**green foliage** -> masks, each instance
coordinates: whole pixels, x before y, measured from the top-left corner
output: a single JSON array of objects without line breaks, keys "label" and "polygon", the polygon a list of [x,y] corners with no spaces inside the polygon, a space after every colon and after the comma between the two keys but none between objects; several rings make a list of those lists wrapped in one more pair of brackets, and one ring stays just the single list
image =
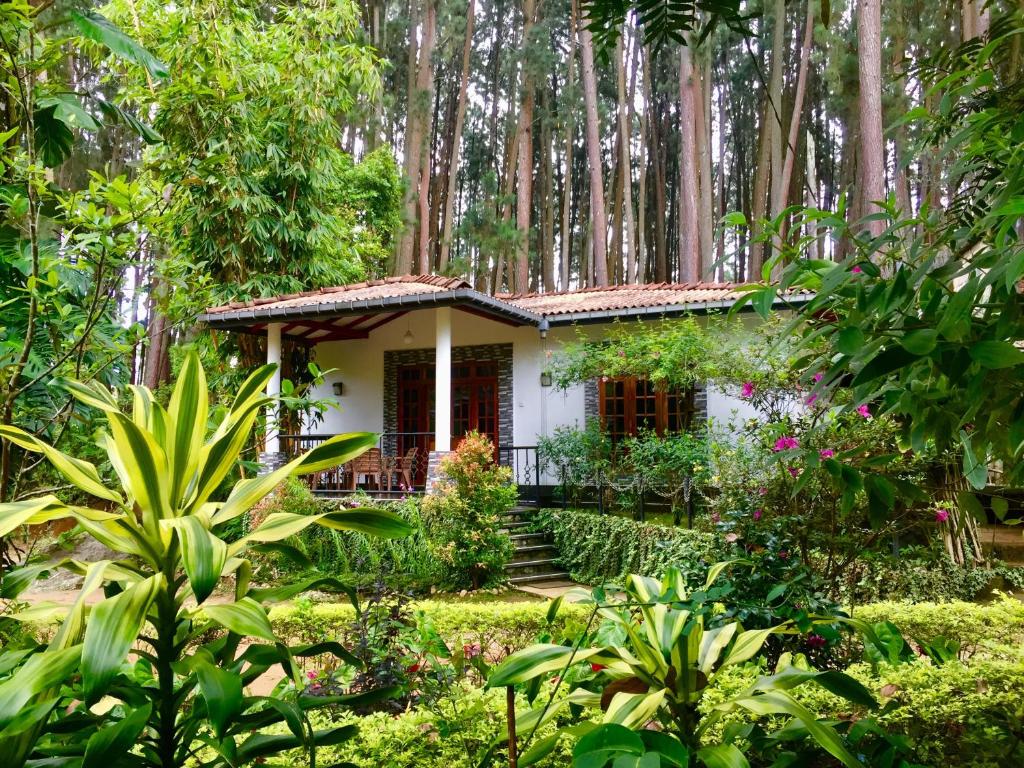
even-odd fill
[{"label": "green foliage", "polygon": [[[565,605],[550,624],[548,618],[549,604],[541,602],[506,602],[474,603],[466,601],[450,602],[424,600],[411,604],[416,615],[428,618],[435,631],[451,649],[474,644],[500,655],[520,650],[533,642],[544,632],[559,638],[569,636],[582,625],[587,612],[583,607]],[[293,605],[274,607],[270,612],[270,621],[276,633],[290,641],[308,644],[318,643],[330,639],[339,639],[345,644],[349,644],[354,611],[350,605],[335,603],[297,603]]]},{"label": "green foliage", "polygon": [[604,48],[613,47],[628,14],[635,12],[643,29],[645,45],[661,46],[671,41],[686,45],[699,44],[719,23],[742,32],[745,17],[741,10],[740,0],[584,0],[583,7],[587,22],[595,37],[595,42]]},{"label": "green foliage", "polygon": [[[988,482],[987,465],[1001,460],[1007,484],[1018,484],[1024,475],[1021,385],[1024,357],[1016,345],[1023,340],[1018,283],[1024,273],[1024,246],[1020,237],[1022,144],[1018,139],[1024,91],[1019,56],[1022,20],[1019,9],[1007,17],[995,16],[989,40],[937,51],[913,73],[927,92],[925,102],[936,107],[911,111],[902,119],[926,137],[919,154],[932,156],[946,172],[941,184],[952,193],[944,208],[926,206],[913,218],[889,202],[875,218],[883,225],[881,235],[871,237],[866,222],[846,223],[844,211],[804,210],[790,226],[790,233],[809,231],[848,243],[850,256],[842,263],[804,259],[808,240],[802,236],[779,240],[782,249],[765,265],[765,275],[780,271],[781,279],[750,294],[754,307],[767,308],[778,291],[794,286],[810,289],[816,297],[798,311],[796,323],[807,344],[807,370],[824,372],[822,391],[850,384],[853,404],[872,403],[875,410],[898,417],[903,445],[920,454],[937,449],[961,455],[961,474],[977,489]],[[768,227],[767,239],[776,239],[776,227]],[[852,474],[846,485],[857,486]]]},{"label": "green foliage", "polygon": [[542,510],[538,524],[553,535],[561,565],[567,569],[575,580],[585,583],[599,583],[619,579],[632,572],[648,576],[662,572],[669,567],[676,567],[688,575],[701,576],[709,566],[720,559],[724,550],[723,543],[714,533],[635,522],[624,518],[572,510]]},{"label": "green foliage", "polygon": [[396,164],[383,149],[356,165],[342,150],[344,117],[363,100],[380,98],[379,62],[373,50],[361,41],[359,8],[350,0],[290,4],[268,11],[258,3],[211,0],[179,7],[155,2],[114,2],[117,19],[139,18],[142,39],[167,62],[171,80],[158,87],[139,77],[129,94],[142,110],[152,110],[165,143],[148,154],[148,161],[171,194],[165,240],[174,257],[162,268],[168,281],[189,288],[172,295],[173,315],[188,319],[204,306],[222,301],[343,284],[381,271],[397,223],[400,188]]},{"label": "green foliage", "polygon": [[[505,692],[466,687],[456,687],[429,708],[417,708],[396,717],[383,713],[344,721],[358,724],[359,732],[353,739],[340,746],[320,750],[325,765],[349,763],[360,768],[448,768],[478,765],[496,741],[500,741],[505,736]],[[562,748],[538,764],[542,768],[554,768],[567,765],[568,751]],[[550,735],[555,726],[547,726],[538,733],[543,737]],[[518,704],[522,709],[526,706],[525,698],[519,697]]]},{"label": "green foliage", "polygon": [[356,587],[365,587],[381,582],[395,588],[427,589],[436,582],[440,567],[427,540],[419,510],[420,499],[412,497],[400,502],[379,502],[364,498],[330,500],[315,497],[304,482],[293,479],[283,484],[259,510],[259,514],[286,513],[300,515],[312,515],[359,506],[386,510],[406,521],[412,531],[409,535],[398,539],[383,539],[354,531],[342,531],[318,527],[308,528],[297,535],[294,543],[305,557],[298,563],[284,556],[269,554],[265,560],[270,572],[256,572],[263,581],[271,581],[296,573],[318,572],[325,575],[340,578]]},{"label": "green foliage", "polygon": [[[274,366],[261,367],[245,383],[230,406],[211,410],[205,375],[194,353],[186,359],[166,410],[146,388],[133,388],[133,410],[126,414],[107,388],[70,381],[62,383],[81,404],[102,413],[107,423],[100,440],[118,477],[117,487],[105,485],[93,463],[64,454],[17,427],[0,426],[0,435],[24,450],[43,454],[67,482],[100,501],[107,509],[68,505],[49,495],[0,505],[0,537],[22,526],[73,517],[90,535],[117,554],[118,559],[28,566],[3,574],[2,592],[15,596],[45,570],[61,567],[84,575],[83,587],[70,609],[54,609],[64,619],[49,645],[5,653],[0,660],[0,746],[8,765],[17,768],[55,753],[116,763],[137,747],[132,765],[177,768],[184,765],[247,765],[288,748],[338,742],[351,734],[345,728],[314,732],[302,725],[306,711],[350,699],[295,695],[269,703],[267,696],[245,696],[242,688],[279,663],[298,686],[296,658],[310,651],[281,645],[273,633],[263,603],[285,600],[314,586],[344,591],[345,585],[325,577],[263,589],[252,588],[248,549],[285,540],[312,524],[385,536],[404,536],[410,528],[400,517],[379,510],[355,509],[302,516],[278,513],[267,517],[245,535],[229,544],[222,536],[230,522],[244,515],[288,476],[314,472],[355,458],[375,442],[373,434],[339,435],[267,475],[239,480],[223,498],[216,496],[224,478],[233,470],[258,415],[274,401],[262,394]],[[261,730],[284,721],[290,734],[270,740]],[[315,651],[350,659],[341,647],[330,644]],[[231,588],[216,602],[207,599],[229,579]],[[86,599],[102,586],[105,597],[89,607]],[[209,751],[199,759],[193,752],[201,744]],[[372,699],[391,693],[385,689],[368,694]],[[94,708],[105,697],[110,706]]]},{"label": "green foliage", "polygon": [[[651,751],[676,756],[676,765],[694,765],[694,757],[706,766],[745,765],[742,749],[778,754],[781,733],[767,734],[764,739],[750,739],[750,733],[727,732],[719,743],[709,743],[701,736],[720,718],[742,711],[779,716],[805,760],[831,756],[850,768],[861,766],[840,734],[793,698],[792,690],[810,681],[862,707],[875,708],[875,700],[864,687],[845,674],[835,671],[819,672],[810,668],[802,657],[783,656],[774,675],[762,677],[709,712],[699,706],[706,691],[729,669],[759,658],[770,635],[793,631],[788,622],[763,629],[746,629],[736,620],[722,617],[717,605],[730,591],[715,582],[731,563],[719,563],[711,568],[706,579],[692,590],[676,569],[670,569],[662,580],[630,575],[620,589],[574,594],[592,607],[591,622],[600,617],[600,627],[590,627],[570,645],[537,644],[511,656],[494,669],[488,679],[489,688],[522,684],[557,673],[562,680],[570,670],[586,663],[592,670],[569,685],[570,691],[564,702],[549,701],[517,717],[517,731],[527,733],[527,726],[550,722],[565,703],[603,710],[602,725],[584,724],[561,732],[576,741],[581,752],[606,752],[611,741],[614,751],[636,751],[620,748],[624,737],[615,726],[642,732],[654,720],[667,739]],[[577,765],[604,765],[601,755],[587,763],[576,751]],[[549,739],[545,747],[553,748],[556,742]],[[643,753],[645,745],[635,745]]]},{"label": "green foliage", "polygon": [[[966,665],[953,661],[938,667],[923,659],[914,663],[874,668],[867,664],[855,664],[846,671],[875,695],[884,706],[874,717],[888,732],[906,737],[911,746],[914,759],[924,765],[957,768],[1002,768],[1020,763],[1021,702],[1024,698],[1024,661],[1020,657],[1018,648],[1013,656],[1003,659],[977,659]],[[836,717],[859,718],[864,711],[818,687],[806,686],[796,692],[796,698],[812,710],[829,713]],[[721,677],[714,691],[709,692],[704,706],[707,710],[750,685],[758,671],[741,668]],[[720,727],[724,729],[741,720],[729,718]]]},{"label": "green foliage", "polygon": [[457,448],[440,462],[436,487],[424,499],[422,507],[423,522],[433,553],[444,569],[443,581],[452,587],[480,586],[500,580],[503,576],[503,567],[512,555],[512,544],[507,534],[501,531],[501,515],[514,508],[518,495],[510,468],[497,466],[494,459],[494,447],[486,436],[474,432],[465,436]]},{"label": "green foliage", "polygon": [[999,646],[1011,647],[1024,645],[1024,604],[1011,598],[1003,598],[984,605],[968,602],[931,603],[879,602],[856,607],[851,615],[868,623],[890,622],[896,625],[906,638],[928,640],[941,636],[959,645],[959,657],[966,661],[977,655],[991,654]]},{"label": "green foliage", "polygon": [[[15,1],[0,6],[0,69],[4,71],[0,92],[5,106],[0,119],[0,350],[0,424],[18,424],[56,443],[67,435],[76,413],[66,395],[47,386],[53,374],[116,385],[124,380],[126,372],[122,357],[137,344],[142,329],[124,326],[118,303],[125,271],[140,260],[139,231],[148,227],[156,216],[155,199],[147,175],[139,174],[132,178],[89,172],[82,189],[69,188],[68,174],[54,172],[83,158],[82,146],[113,129],[124,128],[123,139],[136,132],[146,140],[159,140],[147,126],[121,109],[91,76],[66,81],[85,45],[104,50],[131,71],[144,71],[158,79],[164,74],[160,62],[101,15],[91,10],[70,10],[66,6]],[[0,500],[15,499],[44,483],[21,452],[4,443],[0,460]]]},{"label": "green foliage", "polygon": [[563,352],[552,361],[553,379],[557,386],[564,388],[574,384],[604,377],[636,376],[648,379],[660,388],[683,390],[711,380],[742,381],[754,373],[744,346],[749,339],[739,322],[716,319],[702,321],[689,317],[681,319],[656,323],[632,322],[616,322],[601,341],[591,341],[581,330],[576,341],[565,345]]},{"label": "green foliage", "polygon": [[538,459],[544,466],[554,470],[568,493],[573,493],[582,486],[600,483],[610,470],[612,460],[613,446],[597,419],[590,419],[583,430],[563,425],[555,428],[551,436],[543,435],[538,437]]}]

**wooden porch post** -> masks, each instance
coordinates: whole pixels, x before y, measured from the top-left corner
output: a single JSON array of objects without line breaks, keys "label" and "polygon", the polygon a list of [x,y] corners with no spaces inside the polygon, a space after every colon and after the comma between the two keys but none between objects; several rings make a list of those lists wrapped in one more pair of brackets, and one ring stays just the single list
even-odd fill
[{"label": "wooden porch post", "polygon": [[[266,389],[268,397],[275,397],[280,394],[281,384],[281,366],[282,362],[281,337],[282,323],[267,323],[267,363],[276,365],[276,370],[268,381]],[[266,454],[280,454],[280,444],[278,428],[279,416],[279,410],[276,404],[268,407],[267,420],[267,430],[265,448]]]},{"label": "wooden porch post", "polygon": [[451,424],[452,420],[451,399],[451,310],[448,306],[436,309],[435,382],[435,452],[446,453],[451,450]]}]

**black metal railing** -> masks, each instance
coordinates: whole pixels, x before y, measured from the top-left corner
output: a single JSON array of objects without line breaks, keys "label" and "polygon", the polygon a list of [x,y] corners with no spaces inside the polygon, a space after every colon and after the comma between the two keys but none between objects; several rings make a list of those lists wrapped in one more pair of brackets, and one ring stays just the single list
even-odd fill
[{"label": "black metal railing", "polygon": [[[376,496],[396,498],[409,494],[423,494],[426,483],[429,454],[433,448],[435,436],[433,432],[384,432],[379,435],[377,445],[366,453],[351,462],[306,476],[306,480],[314,492],[320,495],[343,495],[360,491]],[[296,456],[315,447],[335,435],[331,434],[312,435],[280,435],[282,451],[291,456]]]},{"label": "black metal railing", "polygon": [[519,489],[519,497],[520,503],[538,506],[541,504],[541,465],[538,459],[537,445],[521,446],[497,446],[497,461],[499,465],[506,466],[512,469],[513,478]]},{"label": "black metal railing", "polygon": [[[321,495],[345,495],[358,491],[387,498],[395,498],[409,494],[423,494],[427,481],[429,456],[435,445],[435,434],[431,432],[384,432],[379,435],[376,447],[351,462],[310,475],[305,478],[314,492]],[[541,469],[536,446],[503,445],[496,448],[496,462],[512,469],[513,478],[519,489],[521,503],[539,505],[541,501]],[[294,457],[309,450],[335,435],[331,434],[305,435],[289,435],[280,435],[282,452]]]}]

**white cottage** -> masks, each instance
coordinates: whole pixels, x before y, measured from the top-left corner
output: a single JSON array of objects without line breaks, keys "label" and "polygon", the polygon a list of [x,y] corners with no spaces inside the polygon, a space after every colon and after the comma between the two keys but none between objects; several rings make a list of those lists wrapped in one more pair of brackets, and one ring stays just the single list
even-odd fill
[{"label": "white cottage", "polygon": [[[338,432],[367,431],[381,434],[379,447],[360,460],[316,479],[319,491],[330,492],[364,488],[383,493],[423,489],[435,458],[451,450],[466,433],[475,430],[491,437],[500,461],[514,467],[524,493],[538,493],[556,482],[536,465],[536,442],[561,426],[582,426],[591,418],[600,419],[606,429],[621,436],[643,428],[672,432],[711,417],[725,418],[744,404],[709,384],[691,392],[658,392],[647,381],[620,379],[582,384],[563,391],[550,385],[549,359],[582,330],[589,338],[601,338],[615,321],[653,320],[726,311],[740,296],[734,285],[705,283],[624,285],[559,293],[488,296],[461,279],[432,276],[403,276],[211,308],[200,318],[212,328],[267,336],[267,360],[280,366],[283,340],[310,347],[321,370],[334,369],[314,395],[339,404],[297,435],[268,434],[262,462],[272,466],[299,449]],[[280,376],[269,385],[271,395],[280,389]]]}]

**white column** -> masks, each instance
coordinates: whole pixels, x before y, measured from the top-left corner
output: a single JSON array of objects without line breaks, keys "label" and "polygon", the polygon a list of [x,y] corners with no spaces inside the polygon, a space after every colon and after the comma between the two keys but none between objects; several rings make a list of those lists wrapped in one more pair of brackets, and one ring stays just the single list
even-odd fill
[{"label": "white column", "polygon": [[[267,363],[275,365],[276,369],[267,383],[266,392],[269,397],[276,397],[280,394],[281,386],[281,366],[282,362],[281,323],[267,323]],[[280,453],[280,441],[277,427],[279,415],[279,409],[275,404],[268,408],[267,419],[267,430],[265,451],[271,454]]]},{"label": "white column", "polygon": [[435,450],[439,452],[447,452],[451,450],[451,423],[452,419],[451,398],[451,308],[442,306],[436,310],[435,395]]}]

